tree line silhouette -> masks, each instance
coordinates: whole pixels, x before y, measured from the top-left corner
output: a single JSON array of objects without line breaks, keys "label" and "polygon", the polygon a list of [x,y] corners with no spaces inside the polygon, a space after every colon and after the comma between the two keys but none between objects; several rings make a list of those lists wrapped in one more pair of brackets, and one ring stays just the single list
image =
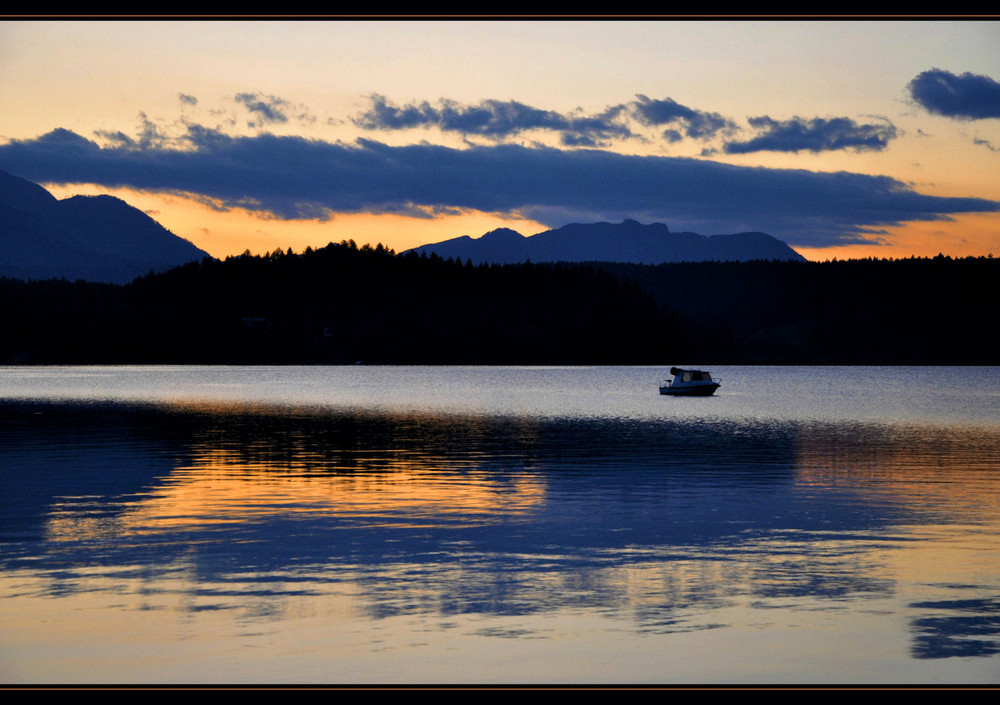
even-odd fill
[{"label": "tree line silhouette", "polygon": [[1000,322],[998,307],[999,260],[991,256],[956,258],[940,255],[930,258],[832,260],[824,262],[711,262],[656,265],[602,265],[602,269],[636,283],[662,306],[673,306],[693,347],[693,358],[743,364],[999,364],[1000,352],[992,332]]},{"label": "tree line silhouette", "polygon": [[257,256],[247,253],[220,261],[208,259],[139,278],[124,286],[57,280],[30,282],[6,279],[0,285],[4,303],[0,334],[4,359],[48,363],[330,363],[510,363],[559,362],[583,364],[657,359],[667,337],[659,323],[665,317],[652,299],[636,287],[594,268],[557,265],[474,266],[432,256],[397,255],[382,246],[358,248],[352,240],[299,254],[279,251]]},{"label": "tree line silhouette", "polygon": [[989,340],[997,323],[995,284],[1000,278],[1000,261],[991,257],[813,262],[715,262],[654,265],[570,264],[474,265],[432,255],[396,254],[390,249],[346,241],[321,248],[203,260],[119,285],[60,280],[32,281],[0,278],[0,362],[46,364],[348,364],[358,362],[382,364],[996,364],[1000,356]]}]

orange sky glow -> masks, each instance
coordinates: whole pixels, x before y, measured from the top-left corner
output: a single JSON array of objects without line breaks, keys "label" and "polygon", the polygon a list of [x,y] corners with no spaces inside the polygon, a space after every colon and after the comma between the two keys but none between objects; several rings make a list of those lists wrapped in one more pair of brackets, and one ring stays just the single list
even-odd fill
[{"label": "orange sky glow", "polygon": [[[107,193],[121,198],[215,257],[314,247],[349,239],[398,251],[505,226],[528,236],[570,222],[619,221],[627,217],[708,235],[760,230],[785,241],[808,259],[1000,254],[1000,23],[987,21],[690,21],[666,18],[654,21],[74,21],[0,20],[0,168],[41,184],[58,197]],[[979,107],[949,107],[920,92],[933,79],[978,92]],[[742,181],[728,193],[709,174],[737,174]],[[830,191],[831,183],[852,180],[848,190]],[[693,198],[676,196],[690,186]]]}]

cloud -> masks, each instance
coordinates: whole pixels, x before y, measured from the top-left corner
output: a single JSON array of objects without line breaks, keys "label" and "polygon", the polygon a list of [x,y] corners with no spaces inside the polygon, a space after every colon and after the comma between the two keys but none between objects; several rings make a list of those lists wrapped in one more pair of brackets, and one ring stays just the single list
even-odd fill
[{"label": "cloud", "polygon": [[[170,142],[169,137],[156,126],[144,113],[139,113],[140,124],[138,136],[134,138],[120,131],[105,131],[101,130],[95,131],[96,135],[104,139],[115,146],[126,149],[146,149],[166,147]],[[57,134],[58,130],[51,134]]]},{"label": "cloud", "polygon": [[598,113],[588,114],[579,111],[564,113],[532,107],[516,101],[485,100],[475,105],[463,105],[455,101],[444,99],[433,105],[426,101],[399,105],[378,94],[370,96],[371,106],[353,120],[355,125],[367,130],[393,130],[434,127],[443,131],[487,138],[499,142],[532,130],[555,132],[563,146],[588,147],[606,146],[614,139],[625,140],[643,137],[631,126],[664,127],[660,136],[670,144],[686,137],[701,140],[711,139],[719,133],[729,134],[737,129],[735,123],[717,113],[697,110],[680,104],[670,98],[652,99],[640,94],[635,101],[611,106]]},{"label": "cloud", "polygon": [[[634,118],[643,124],[652,126],[673,125],[683,127],[684,133],[689,137],[699,139],[711,138],[721,131],[728,133],[736,130],[736,124],[717,113],[696,110],[680,104],[670,98],[654,100],[640,94],[629,107]],[[669,129],[664,132],[664,137],[669,141],[676,141],[679,137],[679,130]]]},{"label": "cloud", "polygon": [[1000,118],[1000,83],[987,76],[974,74],[966,72],[960,75],[935,68],[919,74],[907,85],[912,98],[929,112],[962,120],[971,120],[993,118]]},{"label": "cloud", "polygon": [[859,124],[846,117],[825,119],[821,118],[807,119],[797,117],[779,122],[767,116],[748,118],[749,125],[762,132],[747,141],[726,143],[722,149],[729,154],[738,154],[762,151],[794,152],[805,150],[815,152],[849,149],[856,151],[880,151],[885,149],[890,141],[896,137],[896,128],[887,120],[881,123]]},{"label": "cloud", "polygon": [[[251,115],[246,123],[247,127],[254,130],[262,130],[273,126],[289,124],[293,122],[299,125],[308,125],[316,122],[315,116],[311,114],[307,107],[300,104],[294,104],[277,96],[258,93],[241,92],[234,95],[235,102],[243,107]],[[228,119],[229,125],[237,125],[240,121],[235,115]],[[215,111],[222,116],[226,114],[222,111]]]},{"label": "cloud", "polygon": [[191,95],[182,93],[178,93],[178,99],[182,104],[194,106],[198,104],[198,101],[196,97]]},{"label": "cloud", "polygon": [[259,93],[251,93],[243,92],[235,95],[234,99],[241,104],[254,116],[256,123],[251,123],[251,126],[259,126],[268,124],[283,123],[288,122],[287,110],[289,106],[289,102],[275,96],[264,96]]},{"label": "cloud", "polygon": [[371,140],[337,143],[268,134],[238,137],[191,125],[182,145],[142,147],[119,142],[103,146],[63,128],[31,140],[16,140],[0,146],[0,169],[42,183],[93,183],[151,191],[195,194],[224,208],[243,207],[277,219],[318,218],[341,212],[402,213],[427,217],[451,209],[524,215],[554,227],[570,222],[633,219],[665,222],[673,229],[713,234],[757,230],[771,233],[795,246],[824,246],[864,240],[877,229],[907,221],[944,219],[954,213],[998,211],[999,202],[969,198],[948,198],[923,195],[893,178],[841,172],[831,173],[735,166],[702,159],[625,155],[603,150],[542,148],[507,144],[475,146],[461,149],[425,144],[394,146]]},{"label": "cloud", "polygon": [[386,97],[377,94],[370,97],[371,107],[353,120],[354,124],[366,130],[393,130],[434,127],[443,131],[484,137],[499,141],[533,130],[544,130],[559,133],[563,144],[593,146],[604,144],[611,138],[627,138],[632,135],[625,125],[615,120],[618,111],[613,109],[597,115],[565,114],[537,108],[515,101],[484,100],[475,105],[463,105],[453,100],[443,99],[435,106],[426,101],[402,105],[390,102]]},{"label": "cloud", "polygon": [[982,146],[986,148],[991,151],[995,152],[1000,151],[1000,147],[996,147],[989,141],[985,139],[979,138],[974,138],[973,143],[978,146]]}]

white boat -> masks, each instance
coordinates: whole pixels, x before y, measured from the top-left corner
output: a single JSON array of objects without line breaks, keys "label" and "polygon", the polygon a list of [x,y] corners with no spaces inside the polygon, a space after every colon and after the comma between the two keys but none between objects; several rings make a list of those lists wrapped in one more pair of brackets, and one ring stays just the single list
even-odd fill
[{"label": "white boat", "polygon": [[664,380],[659,386],[660,395],[687,396],[711,396],[720,386],[720,381],[713,380],[709,372],[700,370],[688,370],[675,367],[670,367],[670,374],[674,375],[673,380]]}]

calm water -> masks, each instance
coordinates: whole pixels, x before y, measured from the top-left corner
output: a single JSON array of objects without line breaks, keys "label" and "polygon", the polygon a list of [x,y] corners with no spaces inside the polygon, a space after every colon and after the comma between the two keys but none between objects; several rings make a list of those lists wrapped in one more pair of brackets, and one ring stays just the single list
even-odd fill
[{"label": "calm water", "polygon": [[1000,368],[711,368],[724,386],[710,399],[659,397],[656,387],[664,368],[357,367],[220,367],[0,368],[0,675],[4,683],[997,683],[1000,673]]}]

